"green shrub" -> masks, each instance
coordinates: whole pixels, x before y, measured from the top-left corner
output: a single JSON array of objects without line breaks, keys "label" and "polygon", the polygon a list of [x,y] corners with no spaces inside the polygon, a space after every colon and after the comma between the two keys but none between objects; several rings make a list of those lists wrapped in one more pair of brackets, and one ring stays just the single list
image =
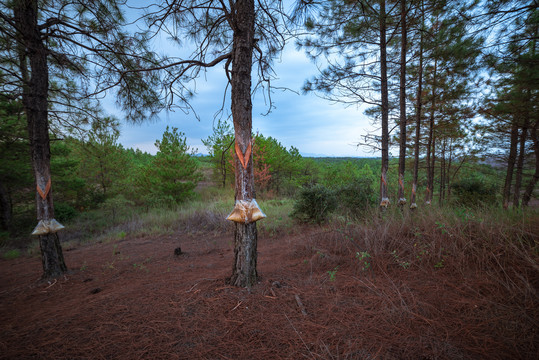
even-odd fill
[{"label": "green shrub", "polygon": [[462,179],[456,182],[451,185],[454,195],[456,195],[456,202],[460,205],[471,207],[490,205],[495,204],[497,190],[495,184],[486,181],[481,177],[475,176]]},{"label": "green shrub", "polygon": [[9,260],[19,258],[21,254],[19,250],[15,249],[13,249],[8,251],[3,254],[4,259],[8,259]]},{"label": "green shrub", "polygon": [[54,207],[55,219],[59,221],[60,222],[65,222],[71,220],[76,217],[78,213],[76,209],[70,205],[65,203],[59,202],[55,202]]},{"label": "green shrub", "polygon": [[375,204],[375,196],[371,189],[372,181],[369,177],[362,179],[358,179],[342,186],[337,189],[337,193],[339,205],[343,211],[353,216],[359,216],[362,214],[373,205]]},{"label": "green shrub", "polygon": [[295,218],[303,222],[314,222],[319,224],[326,220],[328,215],[334,211],[337,207],[338,202],[336,194],[334,191],[322,185],[318,184],[311,187],[303,188],[300,192],[299,197],[295,203],[293,211],[291,215]]}]

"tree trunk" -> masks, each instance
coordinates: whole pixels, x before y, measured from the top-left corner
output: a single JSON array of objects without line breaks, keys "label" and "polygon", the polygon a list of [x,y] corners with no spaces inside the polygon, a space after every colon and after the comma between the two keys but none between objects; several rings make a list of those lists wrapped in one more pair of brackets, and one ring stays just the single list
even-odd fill
[{"label": "tree trunk", "polygon": [[[530,130],[530,134],[533,144],[534,153],[535,157],[535,171],[533,176],[530,180],[528,184],[522,197],[522,206],[527,207],[533,193],[533,191],[539,179],[539,143],[537,137],[537,129],[539,124],[539,120],[535,120],[535,123],[532,122],[532,126]],[[531,99],[531,92],[530,88],[527,89],[526,106],[526,117],[529,122],[530,117]],[[536,25],[534,31],[534,39],[532,43],[532,50],[531,48],[532,57],[535,57],[536,51],[536,41],[539,29],[536,22]]]},{"label": "tree trunk", "polygon": [[506,178],[505,179],[503,194],[503,208],[508,210],[511,191],[512,178],[517,154],[518,136],[518,128],[517,121],[514,117],[511,127],[510,140],[510,149],[507,164]]},{"label": "tree trunk", "polygon": [[440,184],[439,201],[439,205],[442,206],[444,201],[445,189],[445,156],[446,144],[446,140],[444,137],[442,144],[440,162]]},{"label": "tree trunk", "polygon": [[516,173],[515,180],[515,184],[513,198],[513,208],[518,208],[519,206],[520,194],[520,190],[522,181],[523,169],[525,150],[525,144],[527,137],[527,120],[523,126],[521,130],[519,145]]},{"label": "tree trunk", "polygon": [[[252,131],[251,75],[252,56],[254,45],[254,27],[255,13],[253,0],[240,0],[235,3],[235,23],[237,27],[234,32],[233,39],[233,53],[231,83],[232,106],[231,106],[234,125],[235,139],[240,151],[246,156],[252,153],[247,149],[252,147],[251,139]],[[230,283],[235,286],[250,287],[256,284],[257,278],[257,235],[256,222],[245,223],[236,223],[235,236],[235,258]],[[235,159],[235,200],[250,200],[255,199],[254,179],[252,155],[245,159],[245,169],[236,152]]]},{"label": "tree trunk", "polygon": [[398,198],[399,205],[404,206],[406,202],[404,186],[404,179],[406,156],[406,86],[406,62],[407,40],[406,15],[406,0],[400,0],[401,22],[401,34],[400,79],[400,115],[399,124],[400,132],[399,155],[399,179]]},{"label": "tree trunk", "polygon": [[446,183],[447,195],[446,199],[448,203],[451,201],[451,181],[450,174],[452,165],[453,157],[453,141],[454,140],[450,139],[449,150],[449,155],[447,167],[446,178]]},{"label": "tree trunk", "polygon": [[10,196],[8,191],[0,180],[0,230],[5,231],[9,230],[12,217],[12,206]]},{"label": "tree trunk", "polygon": [[[50,145],[48,129],[48,92],[49,80],[48,76],[47,51],[42,41],[37,22],[38,16],[37,0],[20,0],[15,3],[14,13],[22,49],[25,53],[20,53],[21,61],[20,65],[23,81],[23,103],[27,119],[31,153],[31,158],[36,184],[36,200],[37,220],[47,222],[54,219],[54,211],[51,186],[50,157]],[[67,271],[59,239],[56,233],[50,231],[39,236],[43,268],[43,278],[55,277],[61,275]],[[30,65],[30,77],[27,72],[26,57],[28,57]]]},{"label": "tree trunk", "polygon": [[411,203],[410,208],[413,209],[417,208],[416,198],[417,190],[418,178],[419,162],[420,140],[420,134],[422,111],[422,92],[423,70],[423,29],[421,28],[419,51],[418,83],[416,105],[416,126],[415,137],[414,160],[413,187],[412,185]]},{"label": "tree trunk", "polygon": [[433,77],[432,94],[431,107],[432,105],[429,121],[429,129],[427,157],[427,192],[425,202],[426,204],[430,205],[432,201],[433,196],[434,184],[434,176],[435,154],[435,143],[434,130],[435,120],[436,98],[436,86],[437,66],[437,62],[435,59],[434,66]]},{"label": "tree trunk", "polygon": [[539,121],[535,121],[535,126],[531,128],[530,134],[533,142],[533,146],[535,154],[535,172],[533,176],[527,186],[523,195],[522,200],[522,206],[527,206],[530,200],[536,185],[539,180],[539,140],[537,134],[537,130]]},{"label": "tree trunk", "polygon": [[389,135],[388,130],[389,107],[388,94],[387,63],[386,32],[386,19],[385,0],[380,0],[380,60],[381,86],[382,134],[381,138],[382,142],[382,149],[380,190],[380,195],[381,199],[380,206],[383,209],[387,208],[389,202],[387,182],[388,160]]}]

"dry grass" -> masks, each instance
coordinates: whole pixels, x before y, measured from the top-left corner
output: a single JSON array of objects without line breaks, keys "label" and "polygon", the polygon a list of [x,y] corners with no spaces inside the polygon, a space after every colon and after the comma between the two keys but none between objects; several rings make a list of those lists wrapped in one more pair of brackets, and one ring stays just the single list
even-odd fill
[{"label": "dry grass", "polygon": [[[310,236],[308,246],[296,249],[294,256],[311,256],[309,263],[311,274],[326,268],[329,282],[340,274],[354,274],[350,282],[368,289],[377,296],[386,312],[395,314],[391,324],[372,329],[390,338],[385,353],[391,353],[391,343],[400,348],[394,355],[399,358],[413,358],[414,353],[423,353],[426,347],[434,358],[468,358],[465,354],[479,356],[496,353],[497,358],[536,358],[538,351],[539,308],[537,303],[539,286],[539,214],[535,212],[509,214],[495,210],[452,210],[433,207],[424,212],[411,212],[390,211],[381,215],[374,213],[361,224],[335,223]],[[428,326],[430,333],[418,338],[418,322]],[[418,283],[415,278],[432,278],[432,281]],[[406,334],[417,334],[413,338]],[[403,350],[402,343],[408,344]]]}]

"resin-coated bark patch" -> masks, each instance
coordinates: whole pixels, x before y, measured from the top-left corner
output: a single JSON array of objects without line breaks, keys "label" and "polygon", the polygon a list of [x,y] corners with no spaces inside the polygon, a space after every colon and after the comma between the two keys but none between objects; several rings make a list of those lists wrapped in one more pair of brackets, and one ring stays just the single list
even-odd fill
[{"label": "resin-coated bark patch", "polygon": [[31,234],[32,235],[44,235],[50,233],[55,233],[60,230],[64,229],[64,226],[60,224],[57,220],[53,219],[49,220],[40,220],[35,228]]},{"label": "resin-coated bark patch", "polygon": [[255,222],[266,217],[259,207],[255,199],[250,200],[237,200],[234,207],[233,211],[228,215],[227,220],[234,221],[234,222],[247,224],[248,223]]}]

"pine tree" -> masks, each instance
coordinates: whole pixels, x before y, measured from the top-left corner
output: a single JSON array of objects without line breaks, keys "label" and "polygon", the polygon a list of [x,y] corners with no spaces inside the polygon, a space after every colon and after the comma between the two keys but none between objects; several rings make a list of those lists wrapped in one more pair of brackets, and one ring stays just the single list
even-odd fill
[{"label": "pine tree", "polygon": [[387,179],[387,173],[389,165],[389,122],[390,108],[389,93],[392,86],[388,78],[388,45],[398,28],[393,6],[388,1],[382,0],[377,2],[361,1],[348,2],[332,1],[322,3],[316,7],[316,15],[306,19],[305,24],[308,30],[312,31],[317,37],[308,37],[299,43],[315,62],[318,56],[323,55],[329,65],[311,80],[307,81],[304,87],[304,91],[317,91],[329,100],[351,104],[366,104],[376,106],[367,113],[379,119],[381,126],[381,135],[374,137],[375,147],[381,149],[380,207],[384,209],[389,205],[389,197]]},{"label": "pine tree", "polygon": [[[235,199],[237,204],[249,204],[249,211],[260,211],[256,204],[256,196],[254,184],[252,150],[252,71],[255,67],[259,76],[254,88],[266,87],[267,92],[272,77],[271,68],[272,58],[284,47],[283,27],[281,19],[284,13],[279,2],[256,2],[252,0],[239,0],[226,2],[188,1],[181,0],[168,4],[162,4],[148,9],[147,20],[158,31],[169,31],[169,35],[181,46],[182,40],[187,36],[194,46],[193,54],[184,58],[170,59],[162,66],[169,74],[165,81],[172,93],[186,99],[193,92],[186,87],[190,80],[197,78],[201,71],[207,68],[223,64],[230,88],[231,102],[231,112],[234,126],[235,174]],[[250,287],[257,282],[257,231],[256,222],[250,217],[244,220],[236,217],[235,240],[235,258],[230,283],[237,286]]]},{"label": "pine tree", "polygon": [[160,103],[157,93],[157,78],[138,70],[150,64],[155,65],[155,57],[146,49],[144,36],[130,36],[122,30],[123,16],[116,1],[100,0],[82,3],[63,1],[14,0],[0,4],[0,62],[4,71],[1,90],[22,101],[27,123],[36,191],[35,195],[38,225],[33,233],[38,236],[41,250],[44,278],[59,276],[67,270],[63,257],[57,230],[63,227],[54,219],[53,190],[50,166],[50,131],[53,118],[61,128],[92,115],[95,104],[90,101],[117,87],[119,103],[131,119],[138,121],[156,110]]}]

